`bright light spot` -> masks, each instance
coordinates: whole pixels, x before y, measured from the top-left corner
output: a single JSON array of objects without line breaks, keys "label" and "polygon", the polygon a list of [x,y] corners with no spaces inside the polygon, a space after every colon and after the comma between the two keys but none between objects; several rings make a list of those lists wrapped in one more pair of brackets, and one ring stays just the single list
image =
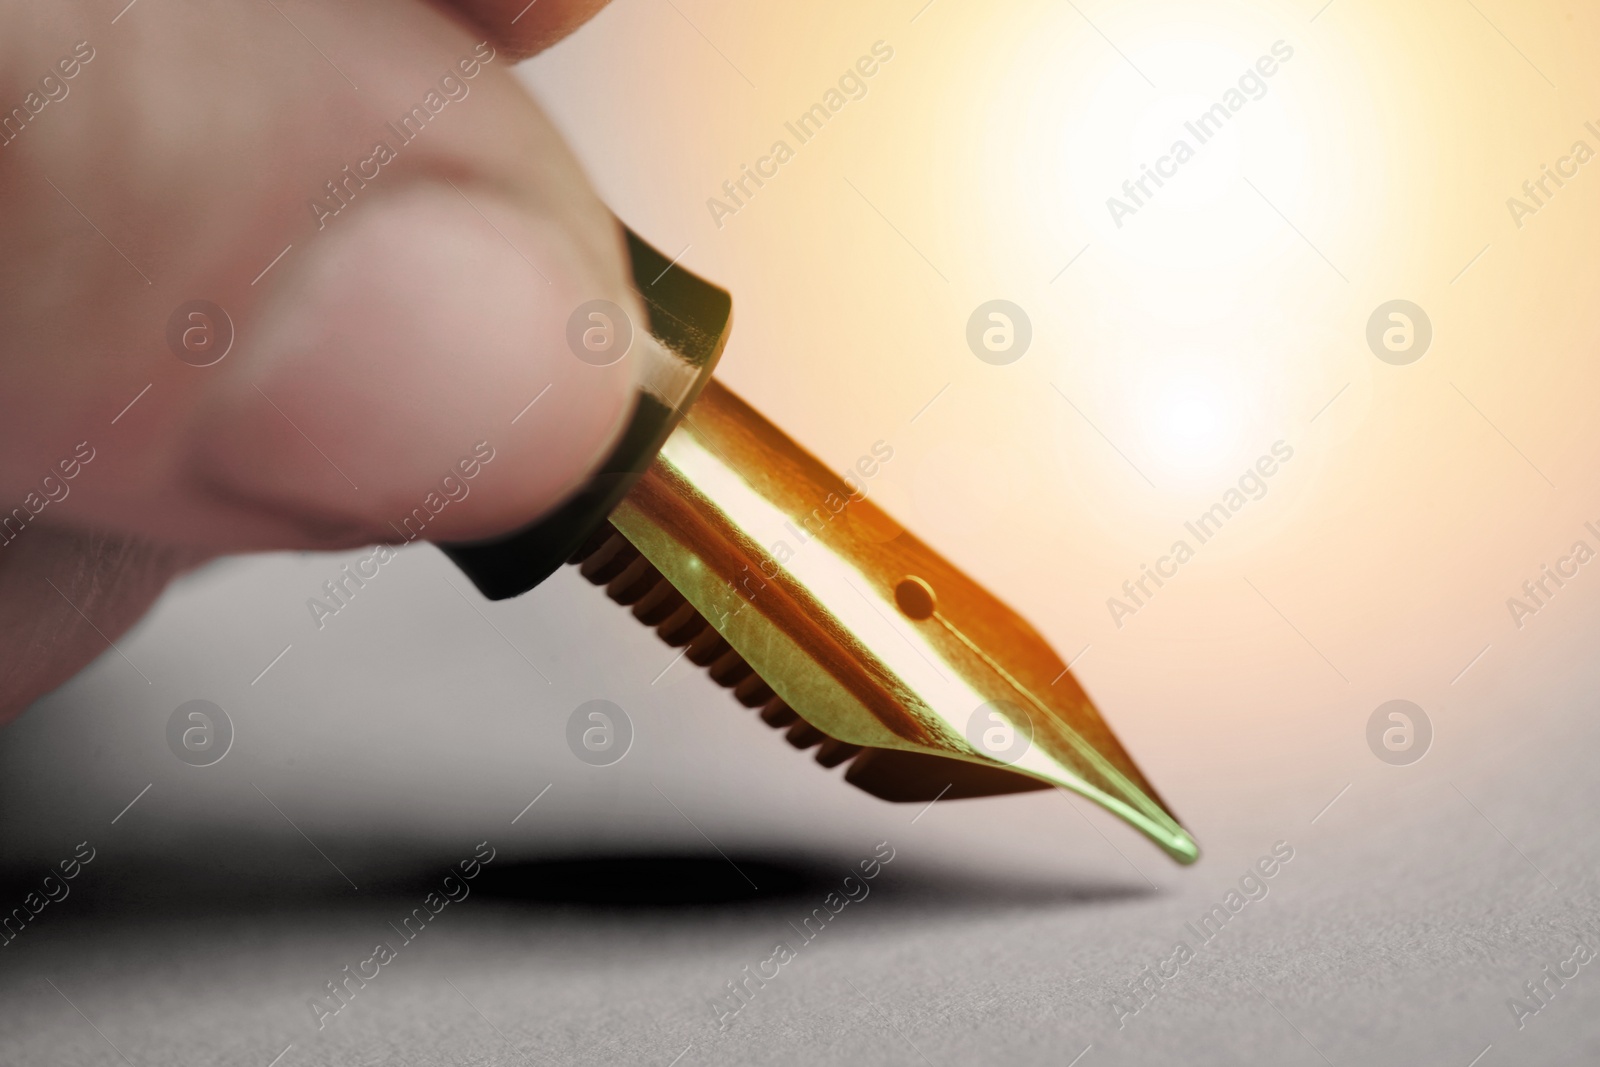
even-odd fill
[{"label": "bright light spot", "polygon": [[1171,382],[1155,399],[1148,409],[1144,430],[1149,450],[1168,471],[1186,478],[1213,471],[1222,465],[1236,446],[1236,428],[1239,422],[1235,396],[1215,383],[1200,378]]}]

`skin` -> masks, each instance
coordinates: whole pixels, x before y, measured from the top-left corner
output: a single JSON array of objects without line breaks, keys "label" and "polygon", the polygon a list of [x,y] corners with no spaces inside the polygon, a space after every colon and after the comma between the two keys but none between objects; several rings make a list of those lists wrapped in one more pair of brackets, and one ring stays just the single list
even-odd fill
[{"label": "skin", "polygon": [[[20,106],[81,40],[95,53],[0,155],[0,518],[12,512],[85,441],[95,456],[0,552],[0,722],[63,683],[137,621],[174,576],[220,554],[283,549],[337,549],[399,539],[394,528],[480,440],[496,450],[462,502],[450,504],[426,529],[430,540],[474,540],[534,521],[586,478],[620,433],[634,391],[630,359],[602,369],[576,359],[565,344],[567,317],[586,300],[609,299],[643,322],[628,284],[620,233],[551,124],[510,75],[512,63],[559,40],[591,16],[604,0],[440,0],[291,0],[246,4],[183,0],[138,3],[121,14],[100,0],[0,0],[0,110]],[[223,360],[202,369],[178,359],[167,343],[168,317],[197,297],[222,305],[235,325],[235,342]],[[408,144],[388,130],[482,42],[492,57]],[[333,203],[324,184],[368,158],[383,137],[399,154],[320,227],[311,200]],[[538,405],[510,420],[548,385]]]}]

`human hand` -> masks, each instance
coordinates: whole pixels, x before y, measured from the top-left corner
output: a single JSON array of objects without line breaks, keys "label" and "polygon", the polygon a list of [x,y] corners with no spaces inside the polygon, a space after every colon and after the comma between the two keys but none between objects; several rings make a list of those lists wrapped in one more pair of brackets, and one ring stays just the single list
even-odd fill
[{"label": "human hand", "polygon": [[0,339],[0,722],[15,715],[101,653],[145,612],[172,576],[222,553],[278,549],[338,549],[411,537],[395,525],[425,503],[427,540],[478,540],[525,525],[583,482],[621,432],[633,393],[632,360],[600,368],[574,358],[565,341],[567,318],[580,303],[607,298],[642,320],[627,282],[620,232],[547,119],[510,76],[512,61],[551,45],[587,19],[605,0],[354,0],[333,6],[300,0],[112,2],[0,0]]}]

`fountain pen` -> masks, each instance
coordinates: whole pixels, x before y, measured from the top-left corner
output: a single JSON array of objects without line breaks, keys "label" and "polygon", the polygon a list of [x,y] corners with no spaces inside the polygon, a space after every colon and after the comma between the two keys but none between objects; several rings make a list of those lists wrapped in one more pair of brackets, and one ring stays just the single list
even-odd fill
[{"label": "fountain pen", "polygon": [[1199,848],[1122,747],[1065,663],[1030,625],[711,376],[731,326],[731,295],[674,263],[624,227],[634,286],[649,316],[629,349],[641,387],[624,434],[593,477],[571,498],[529,526],[489,541],[439,546],[488,599],[519,596],[568,563],[684,655],[759,717],[827,769],[845,765],[843,780],[885,801],[925,803],[1055,788],[1073,791],[1116,813],[1179,863],[1193,863]]}]

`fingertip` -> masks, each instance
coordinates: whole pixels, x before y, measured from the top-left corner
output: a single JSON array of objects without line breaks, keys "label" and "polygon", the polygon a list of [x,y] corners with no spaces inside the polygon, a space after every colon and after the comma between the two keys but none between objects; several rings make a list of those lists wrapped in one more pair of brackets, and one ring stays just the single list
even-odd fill
[{"label": "fingertip", "polygon": [[607,0],[538,0],[532,3],[527,0],[445,0],[445,5],[461,13],[489,35],[491,40],[510,53],[514,60],[528,58],[558,42],[580,27],[606,5]]},{"label": "fingertip", "polygon": [[642,321],[620,268],[620,240],[613,234],[574,233],[566,223],[510,205],[490,190],[463,183],[425,182],[372,201],[350,217],[332,220],[264,308],[254,344],[237,365],[231,387],[207,411],[193,439],[205,444],[194,460],[203,479],[235,499],[287,514],[313,515],[323,528],[347,522],[373,539],[471,540],[495,535],[534,521],[580,486],[616,442],[632,408],[635,360],[580,358],[569,343],[568,321],[582,305],[609,300],[635,322]]}]

